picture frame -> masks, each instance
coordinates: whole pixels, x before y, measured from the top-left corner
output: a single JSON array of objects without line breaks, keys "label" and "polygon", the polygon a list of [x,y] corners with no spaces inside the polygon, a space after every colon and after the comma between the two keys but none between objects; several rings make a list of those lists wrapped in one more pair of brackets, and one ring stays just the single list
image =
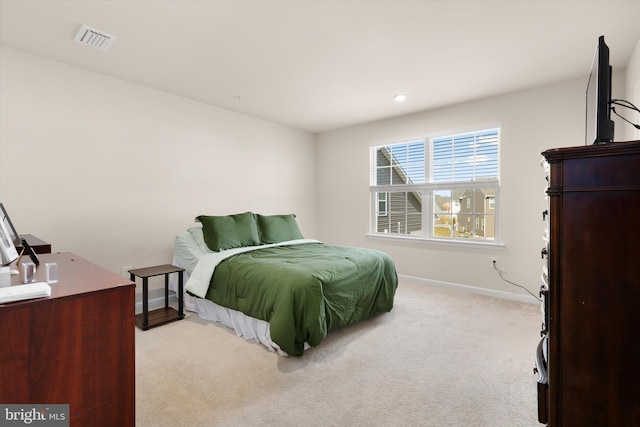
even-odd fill
[{"label": "picture frame", "polygon": [[0,222],[0,256],[2,265],[7,265],[16,260],[19,256],[4,221]]},{"label": "picture frame", "polygon": [[16,230],[3,204],[0,201],[0,209],[1,221],[4,225],[6,230],[9,234],[9,238],[13,241],[14,245],[20,245],[20,236]]},{"label": "picture frame", "polygon": [[26,239],[22,238],[21,241],[22,247],[23,249],[21,254],[19,255],[27,254],[35,265],[39,266],[40,262],[35,252],[31,246],[29,244]]}]

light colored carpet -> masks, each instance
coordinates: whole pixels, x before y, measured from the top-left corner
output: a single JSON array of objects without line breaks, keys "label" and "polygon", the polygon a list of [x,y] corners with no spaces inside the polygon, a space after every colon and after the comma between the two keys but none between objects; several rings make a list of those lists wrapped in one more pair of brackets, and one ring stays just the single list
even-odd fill
[{"label": "light colored carpet", "polygon": [[246,341],[224,326],[201,320],[194,313],[183,320],[146,331],[136,330],[136,414],[137,426],[380,426],[537,426],[536,376],[532,372],[541,319],[539,306],[401,281],[393,311],[331,333],[322,344],[305,352],[302,357],[281,357],[252,341]]}]

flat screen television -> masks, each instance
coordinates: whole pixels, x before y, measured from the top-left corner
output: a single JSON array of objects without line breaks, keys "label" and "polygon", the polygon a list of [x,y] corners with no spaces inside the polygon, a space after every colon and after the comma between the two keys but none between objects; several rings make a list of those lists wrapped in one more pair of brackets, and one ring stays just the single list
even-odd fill
[{"label": "flat screen television", "polygon": [[609,63],[609,49],[604,40],[604,36],[600,36],[594,57],[586,91],[586,121],[585,144],[600,144],[613,142],[614,136],[614,123],[611,119],[611,111],[610,107],[611,95],[612,68]]}]

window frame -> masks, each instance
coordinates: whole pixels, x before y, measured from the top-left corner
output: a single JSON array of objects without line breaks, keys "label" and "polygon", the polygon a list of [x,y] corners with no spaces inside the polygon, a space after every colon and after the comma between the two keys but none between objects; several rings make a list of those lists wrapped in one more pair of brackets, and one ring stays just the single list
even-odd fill
[{"label": "window frame", "polygon": [[[368,237],[386,239],[456,245],[484,246],[488,247],[503,246],[500,240],[500,172],[501,128],[497,126],[490,128],[480,129],[440,136],[433,136],[415,139],[403,142],[392,142],[370,146],[370,198],[371,202],[370,211],[370,220]],[[488,131],[496,131],[498,140],[497,179],[479,179],[467,181],[449,182],[429,182],[421,183],[376,185],[377,163],[377,152],[379,148],[402,144],[409,144],[419,141],[424,141],[425,157],[425,180],[432,180],[433,158],[433,141],[437,139],[469,134],[479,134]],[[434,220],[435,210],[434,195],[437,191],[474,190],[477,189],[492,189],[495,194],[488,196],[492,199],[494,206],[493,220],[494,224],[493,238],[468,238],[442,237],[434,236]],[[396,192],[417,192],[421,194],[423,199],[429,199],[428,203],[422,207],[422,227],[423,235],[419,236],[404,234],[378,231],[378,195],[382,192],[386,193],[386,205],[385,216],[390,215],[389,206],[389,193]],[[474,217],[484,225],[483,230],[486,229],[486,215]]]}]

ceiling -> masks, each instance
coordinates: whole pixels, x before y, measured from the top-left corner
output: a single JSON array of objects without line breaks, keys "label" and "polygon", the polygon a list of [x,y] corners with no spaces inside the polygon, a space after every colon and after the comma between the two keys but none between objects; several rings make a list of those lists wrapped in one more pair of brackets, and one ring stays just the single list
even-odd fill
[{"label": "ceiling", "polygon": [[[220,107],[315,133],[440,107],[575,78],[587,78],[598,36],[605,35],[614,69],[624,69],[640,37],[640,0],[599,0],[402,1],[312,0],[300,1],[139,0],[119,1],[76,0],[0,0],[0,41],[3,45]],[[72,40],[82,23],[116,36],[116,40],[107,51],[84,46]],[[397,104],[392,97],[399,92],[407,95],[406,101]]]}]

